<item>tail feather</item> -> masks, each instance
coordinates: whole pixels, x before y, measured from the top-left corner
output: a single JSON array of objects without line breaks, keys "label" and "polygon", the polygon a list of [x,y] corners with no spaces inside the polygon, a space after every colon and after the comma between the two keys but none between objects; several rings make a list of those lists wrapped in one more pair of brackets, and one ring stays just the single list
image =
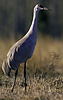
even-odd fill
[{"label": "tail feather", "polygon": [[5,75],[6,74],[8,76],[10,76],[11,69],[8,64],[6,60],[7,59],[5,59],[2,65],[2,69]]}]

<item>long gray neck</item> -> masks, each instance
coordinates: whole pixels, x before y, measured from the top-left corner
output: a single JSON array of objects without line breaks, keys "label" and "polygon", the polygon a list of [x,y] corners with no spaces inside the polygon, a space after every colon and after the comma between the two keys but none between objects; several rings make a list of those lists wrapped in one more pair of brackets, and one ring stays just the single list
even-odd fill
[{"label": "long gray neck", "polygon": [[36,11],[34,11],[33,19],[32,23],[31,28],[33,31],[36,30],[37,30],[37,18],[38,12]]},{"label": "long gray neck", "polygon": [[27,34],[25,35],[31,39],[29,40],[32,40],[34,44],[36,44],[37,38],[37,20],[38,10],[37,12],[34,8],[34,13],[32,23],[30,28]]},{"label": "long gray neck", "polygon": [[37,33],[37,19],[38,11],[34,10],[34,13],[32,22],[31,27],[30,26],[29,32],[31,32],[31,33],[36,35]]}]

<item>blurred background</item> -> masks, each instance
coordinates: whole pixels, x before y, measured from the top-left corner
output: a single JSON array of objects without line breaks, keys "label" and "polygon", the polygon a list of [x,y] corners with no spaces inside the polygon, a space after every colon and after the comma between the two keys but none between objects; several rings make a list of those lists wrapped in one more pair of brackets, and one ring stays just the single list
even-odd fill
[{"label": "blurred background", "polygon": [[13,37],[15,38],[21,35],[23,35],[27,32],[30,27],[32,20],[33,10],[34,6],[38,3],[51,9],[53,11],[40,11],[38,17],[38,26],[37,24],[38,30],[38,35],[39,33],[45,36],[50,36],[54,38],[62,38],[63,36],[63,27],[62,29],[63,23],[63,14],[62,9],[63,5],[63,1],[61,0],[61,2],[58,1],[60,0],[30,0],[32,1],[28,0],[24,1],[26,0],[0,0],[0,38],[6,38]]},{"label": "blurred background", "polygon": [[[40,100],[39,99],[42,100],[63,100],[63,10],[63,0],[24,0],[0,0],[0,100]],[[11,78],[6,78],[5,75],[1,75],[3,74],[1,69],[2,65],[3,62],[8,52],[12,45],[13,45],[27,33],[30,27],[32,21],[33,15],[33,9],[36,4],[40,4],[52,10],[53,11],[39,11],[38,16],[37,27],[38,33],[38,37],[37,42],[33,55],[30,60],[27,61],[27,83],[27,92],[25,97],[24,94],[24,90],[23,83],[25,86],[24,81],[24,64],[20,64],[18,75],[16,82],[16,86],[14,91],[13,94],[10,91],[10,89],[13,83],[13,79],[12,75],[14,75],[14,72],[11,76]],[[28,98],[30,98],[28,99],[22,99],[23,97]],[[29,99],[31,98],[32,95],[33,99]],[[34,98],[38,96],[39,98]],[[28,97],[27,96],[28,94]],[[9,98],[10,96],[10,99]]]}]

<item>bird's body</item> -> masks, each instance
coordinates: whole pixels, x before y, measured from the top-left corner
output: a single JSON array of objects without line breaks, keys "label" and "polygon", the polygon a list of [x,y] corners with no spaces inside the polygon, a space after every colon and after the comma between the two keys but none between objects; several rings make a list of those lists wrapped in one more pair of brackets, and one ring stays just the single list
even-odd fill
[{"label": "bird's body", "polygon": [[4,73],[8,75],[9,77],[10,74],[10,70],[9,72],[10,69],[15,70],[19,68],[20,63],[22,63],[26,61],[30,58],[31,58],[32,55],[35,48],[36,43],[37,39],[37,13],[35,12],[32,23],[30,29],[26,35],[12,46],[9,51],[3,63],[2,68],[4,71]]},{"label": "bird's body", "polygon": [[[25,62],[24,69],[24,71],[25,75],[24,73],[25,80],[25,84],[26,82],[26,61],[30,58],[32,57],[34,49],[35,49],[35,47],[37,39],[37,18],[38,12],[39,10],[43,10],[44,8],[44,7],[38,4],[34,7],[34,13],[32,23],[30,28],[26,35],[12,46],[9,51],[2,65],[2,68],[5,74],[9,76],[10,76],[11,69],[12,70],[16,70],[14,84],[12,90],[12,92],[14,87],[17,74],[17,71],[19,67],[20,63],[21,63]],[[26,89],[26,85],[25,86],[25,91]]]}]

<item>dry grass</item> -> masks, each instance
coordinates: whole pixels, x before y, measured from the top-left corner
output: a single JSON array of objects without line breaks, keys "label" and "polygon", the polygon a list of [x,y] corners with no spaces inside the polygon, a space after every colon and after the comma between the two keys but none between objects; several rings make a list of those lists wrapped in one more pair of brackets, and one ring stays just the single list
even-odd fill
[{"label": "dry grass", "polygon": [[[5,75],[2,75],[1,67],[0,68],[0,100],[8,100],[6,99],[11,100],[62,100],[63,98],[63,47],[62,49],[63,45],[63,41],[57,40],[53,40],[53,39],[48,37],[44,38],[40,38],[42,37],[40,35],[37,41],[37,44],[32,58],[31,59],[27,61],[27,92],[25,95],[24,91],[24,87],[23,82],[24,84],[23,71],[23,64],[20,65],[18,74],[16,82],[16,85],[13,93],[10,92],[11,87],[13,82],[13,78],[15,78],[11,76],[11,78],[6,78]],[[15,42],[15,40],[14,39],[11,39],[7,40],[0,40],[0,59],[4,59],[9,49]],[[0,60],[0,67],[2,64],[2,63]]]}]

